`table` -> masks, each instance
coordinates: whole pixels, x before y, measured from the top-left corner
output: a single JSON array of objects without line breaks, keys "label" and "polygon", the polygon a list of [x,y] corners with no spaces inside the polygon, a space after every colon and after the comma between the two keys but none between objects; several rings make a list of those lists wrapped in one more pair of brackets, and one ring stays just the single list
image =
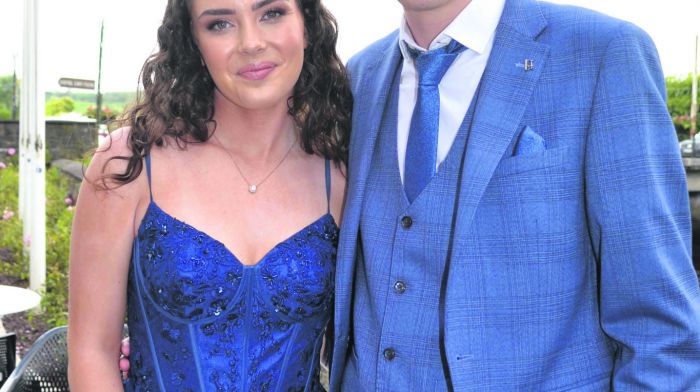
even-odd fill
[{"label": "table", "polygon": [[14,286],[0,285],[0,316],[13,313],[21,312],[38,306],[41,298],[37,293],[29,289],[20,288]]}]

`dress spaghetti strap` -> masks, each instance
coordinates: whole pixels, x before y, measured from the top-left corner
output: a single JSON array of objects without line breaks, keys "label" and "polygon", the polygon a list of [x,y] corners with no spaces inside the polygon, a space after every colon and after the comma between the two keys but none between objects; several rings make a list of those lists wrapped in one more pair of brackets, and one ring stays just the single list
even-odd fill
[{"label": "dress spaghetti strap", "polygon": [[327,207],[327,213],[330,213],[330,203],[331,181],[330,160],[326,159],[325,162],[325,173],[326,185]]},{"label": "dress spaghetti strap", "polygon": [[146,171],[148,182],[150,200],[152,203],[153,201],[152,189],[151,184],[151,165],[150,154],[146,154],[148,155],[145,155],[145,159]]}]

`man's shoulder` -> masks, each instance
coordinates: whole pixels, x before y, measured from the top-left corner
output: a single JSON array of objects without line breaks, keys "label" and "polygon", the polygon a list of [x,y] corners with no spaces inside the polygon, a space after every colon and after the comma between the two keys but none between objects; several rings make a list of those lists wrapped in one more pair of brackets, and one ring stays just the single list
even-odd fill
[{"label": "man's shoulder", "polygon": [[619,19],[595,10],[575,5],[550,3],[546,1],[538,1],[541,12],[550,25],[566,24],[570,26],[579,26],[598,25],[604,29],[616,26],[625,21]]},{"label": "man's shoulder", "polygon": [[359,72],[368,66],[375,64],[389,53],[389,51],[393,49],[397,42],[398,36],[398,30],[395,30],[386,36],[374,42],[353,56],[351,58],[348,62],[348,68],[351,74]]},{"label": "man's shoulder", "polygon": [[599,45],[605,48],[613,38],[620,36],[630,36],[645,40],[649,40],[647,33],[631,22],[598,12],[587,8],[572,5],[558,4],[542,1],[538,3],[543,16],[547,21],[546,39],[553,41],[550,43],[560,43],[569,47],[578,44],[584,45],[591,49]]}]

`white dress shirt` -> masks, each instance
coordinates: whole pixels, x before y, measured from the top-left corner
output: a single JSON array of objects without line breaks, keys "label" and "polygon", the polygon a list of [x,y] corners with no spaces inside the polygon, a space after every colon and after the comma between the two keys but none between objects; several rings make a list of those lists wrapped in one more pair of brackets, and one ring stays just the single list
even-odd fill
[{"label": "white dress shirt", "polygon": [[[439,85],[440,99],[440,111],[436,168],[446,157],[470,105],[486,66],[493,44],[496,29],[504,7],[505,0],[473,0],[430,44],[430,50],[447,45],[452,38],[468,48],[459,55],[447,71]],[[418,86],[415,65],[406,45],[421,51],[426,51],[417,45],[411,34],[405,18],[402,19],[399,35],[400,48],[403,55],[403,64],[399,90],[397,136],[398,160],[401,178],[403,183],[406,151],[411,119],[416,102]]]}]

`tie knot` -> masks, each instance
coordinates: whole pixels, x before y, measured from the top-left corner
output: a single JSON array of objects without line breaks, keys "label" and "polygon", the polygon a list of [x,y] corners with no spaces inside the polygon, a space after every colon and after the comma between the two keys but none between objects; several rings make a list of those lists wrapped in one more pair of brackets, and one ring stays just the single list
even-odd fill
[{"label": "tie knot", "polygon": [[424,86],[437,86],[449,67],[460,53],[466,49],[463,45],[453,39],[449,44],[439,48],[428,51],[422,52],[412,49],[409,50],[414,60],[419,79],[419,85]]}]

